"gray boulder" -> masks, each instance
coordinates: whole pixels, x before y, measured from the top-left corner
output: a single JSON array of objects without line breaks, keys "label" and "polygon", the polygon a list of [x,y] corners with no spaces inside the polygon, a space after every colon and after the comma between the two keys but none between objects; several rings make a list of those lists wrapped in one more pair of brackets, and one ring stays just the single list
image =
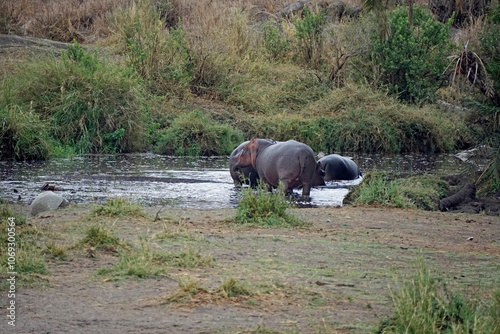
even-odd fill
[{"label": "gray boulder", "polygon": [[296,15],[302,11],[304,7],[308,4],[308,1],[298,1],[296,2],[287,4],[280,10],[275,14],[278,17],[285,18],[289,18],[294,15]]},{"label": "gray boulder", "polygon": [[33,201],[30,206],[31,210],[31,215],[35,216],[42,212],[47,211],[54,210],[58,208],[67,206],[70,202],[61,196],[51,191],[44,191],[37,196]]}]

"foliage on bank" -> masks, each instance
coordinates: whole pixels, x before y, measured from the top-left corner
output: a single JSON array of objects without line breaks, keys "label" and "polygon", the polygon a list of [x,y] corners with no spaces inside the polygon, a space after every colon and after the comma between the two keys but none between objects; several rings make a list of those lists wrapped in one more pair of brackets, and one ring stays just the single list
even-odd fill
[{"label": "foliage on bank", "polygon": [[438,210],[439,206],[439,200],[447,195],[448,189],[448,184],[437,176],[433,175],[418,175],[406,178],[399,178],[384,172],[375,172],[366,174],[362,183],[353,188],[344,199],[344,203],[352,204],[378,205],[401,208],[416,208],[426,210]]},{"label": "foliage on bank", "polygon": [[[269,137],[279,140],[293,139],[303,141],[315,150],[327,153],[347,151],[376,152],[448,152],[469,147],[491,137],[489,125],[498,123],[497,110],[481,118],[477,108],[463,113],[440,110],[433,103],[438,89],[447,83],[452,67],[446,57],[462,48],[460,44],[449,46],[449,24],[438,23],[423,8],[415,7],[414,27],[409,25],[405,6],[386,10],[391,27],[384,40],[377,37],[376,16],[367,14],[355,20],[346,20],[337,25],[330,22],[320,8],[307,8],[303,13],[281,21],[256,24],[247,12],[228,4],[198,2],[205,15],[196,17],[177,1],[153,3],[145,0],[116,3],[110,7],[108,19],[98,21],[107,27],[99,30],[100,42],[115,55],[107,57],[83,50],[78,44],[70,45],[61,57],[40,58],[21,63],[15,71],[2,79],[0,91],[0,148],[2,158],[41,159],[52,156],[98,152],[136,152],[151,150],[164,154],[193,155],[227,154],[243,140],[252,137]],[[474,43],[475,51],[483,56],[488,74],[493,78],[493,89],[498,90],[497,70],[498,54],[495,14]],[[469,95],[482,103],[489,103],[473,92]],[[10,25],[16,20],[6,20]]]}]

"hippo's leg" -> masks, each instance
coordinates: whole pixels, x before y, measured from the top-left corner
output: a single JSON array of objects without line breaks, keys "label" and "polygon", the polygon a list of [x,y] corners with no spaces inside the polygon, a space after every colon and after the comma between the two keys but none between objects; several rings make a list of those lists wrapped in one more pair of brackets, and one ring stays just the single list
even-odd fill
[{"label": "hippo's leg", "polygon": [[289,184],[288,182],[284,180],[280,180],[279,183],[279,189],[282,193],[282,194],[286,195],[290,195],[293,191],[292,189],[289,189]]},{"label": "hippo's leg", "polygon": [[309,194],[310,195],[311,184],[309,183],[304,183],[303,185],[302,194],[302,198],[304,199],[308,199],[310,198]]}]

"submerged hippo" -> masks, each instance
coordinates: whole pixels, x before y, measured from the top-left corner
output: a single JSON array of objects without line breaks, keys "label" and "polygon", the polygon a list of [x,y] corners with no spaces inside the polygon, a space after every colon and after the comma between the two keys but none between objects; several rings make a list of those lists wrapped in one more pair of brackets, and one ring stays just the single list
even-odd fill
[{"label": "submerged hippo", "polygon": [[[251,141],[245,141],[235,148],[231,154],[229,158],[229,164],[230,174],[234,182],[234,184],[237,188],[243,184],[247,184],[253,187],[257,186],[258,181],[259,177],[256,170],[251,166],[241,167],[236,166],[237,161],[236,159],[243,149],[244,145],[246,145]],[[275,143],[275,141],[268,139],[262,139],[270,142],[271,143]]]},{"label": "submerged hippo", "polygon": [[233,168],[235,169],[248,166],[252,166],[257,172],[261,180],[267,184],[269,188],[277,187],[281,181],[284,192],[290,194],[294,188],[302,186],[302,197],[309,197],[311,186],[319,180],[324,184],[322,167],[315,159],[312,149],[308,146],[302,143],[292,140],[284,142],[277,142],[272,143],[267,140],[253,138],[248,144],[244,145],[242,150],[236,157],[237,162]]},{"label": "submerged hippo", "polygon": [[353,180],[363,175],[360,169],[356,164],[356,163],[349,158],[341,156],[337,154],[331,154],[326,156],[325,156],[318,160],[321,166],[325,173],[324,181],[339,180]]}]

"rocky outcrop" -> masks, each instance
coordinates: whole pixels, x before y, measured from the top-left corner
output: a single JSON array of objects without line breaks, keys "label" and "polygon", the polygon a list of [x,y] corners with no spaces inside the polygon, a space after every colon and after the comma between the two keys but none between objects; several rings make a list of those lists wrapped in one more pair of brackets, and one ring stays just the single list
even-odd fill
[{"label": "rocky outcrop", "polygon": [[288,3],[274,13],[270,13],[262,6],[251,6],[245,10],[247,10],[250,20],[255,23],[275,22],[282,20],[290,19],[294,17],[300,17],[305,8],[313,9],[313,8],[324,12],[327,19],[332,22],[337,23],[344,17],[355,18],[359,17],[362,11],[362,7],[358,6],[350,7],[346,6],[345,2],[338,0],[321,0],[311,1],[301,0],[294,2]]}]

